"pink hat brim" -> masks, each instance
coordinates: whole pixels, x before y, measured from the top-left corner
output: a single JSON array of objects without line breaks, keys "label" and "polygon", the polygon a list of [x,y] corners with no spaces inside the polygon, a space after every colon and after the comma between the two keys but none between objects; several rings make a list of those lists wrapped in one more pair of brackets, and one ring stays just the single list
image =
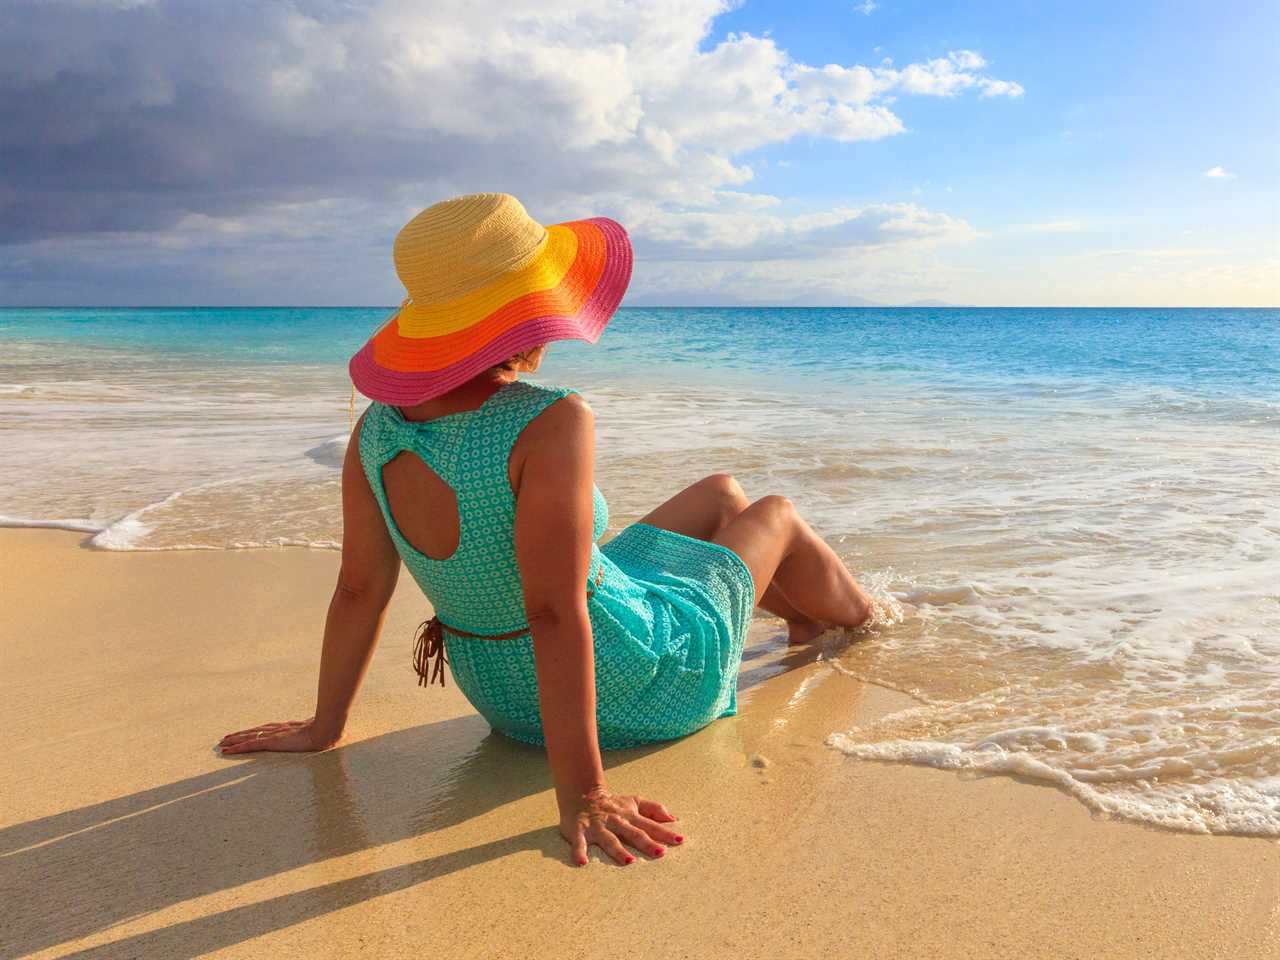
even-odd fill
[{"label": "pink hat brim", "polygon": [[524,350],[556,340],[578,340],[595,343],[618,307],[630,281],[633,265],[633,253],[627,232],[613,220],[601,217],[586,221],[600,229],[605,239],[605,265],[596,286],[580,309],[572,314],[556,314],[538,317],[521,322],[465,358],[438,370],[415,372],[392,371],[375,360],[372,339],[349,360],[349,374],[357,390],[371,399],[391,405],[410,406],[441,395]]}]

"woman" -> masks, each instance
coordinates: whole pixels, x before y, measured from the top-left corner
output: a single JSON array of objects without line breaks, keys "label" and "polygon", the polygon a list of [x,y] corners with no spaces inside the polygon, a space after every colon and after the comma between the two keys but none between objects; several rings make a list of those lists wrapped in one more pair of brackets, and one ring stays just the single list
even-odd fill
[{"label": "woman", "polygon": [[635,860],[624,844],[655,856],[684,839],[667,825],[675,819],[662,804],[608,791],[599,751],[680,737],[736,710],[736,679],[746,632],[756,603],[787,621],[792,642],[807,641],[830,625],[857,626],[868,617],[871,602],[826,543],[799,518],[789,500],[775,495],[750,503],[732,478],[718,474],[697,482],[600,547],[608,509],[593,481],[592,411],[574,390],[528,384],[517,375],[536,370],[548,342],[565,338],[595,342],[627,289],[633,256],[622,227],[604,217],[543,227],[507,194],[480,194],[437,203],[411,220],[396,238],[393,259],[410,298],[349,364],[354,385],[374,401],[354,429],[344,462],[342,484],[344,528],[341,570],[326,619],[316,714],[311,720],[268,724],[223,737],[223,753],[323,750],[337,743],[371,655],[403,560],[438,614],[423,628],[414,660],[422,681],[442,679],[444,651],[458,686],[495,729],[522,742],[545,744],[554,779],[562,832],[577,864],[585,864],[590,843],[624,865]]}]

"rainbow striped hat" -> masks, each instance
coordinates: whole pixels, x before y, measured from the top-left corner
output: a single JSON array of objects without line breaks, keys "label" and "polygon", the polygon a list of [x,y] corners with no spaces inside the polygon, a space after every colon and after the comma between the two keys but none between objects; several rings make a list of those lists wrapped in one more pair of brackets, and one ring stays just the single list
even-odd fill
[{"label": "rainbow striped hat", "polygon": [[580,339],[594,344],[620,302],[631,276],[633,257],[628,235],[618,223],[604,217],[543,226],[531,218],[517,199],[504,193],[466,195],[438,203],[417,214],[398,234],[392,247],[396,271],[409,295],[395,315],[350,359],[349,372],[356,389],[371,399],[394,405],[411,405],[436,397],[520,352],[554,340]]}]

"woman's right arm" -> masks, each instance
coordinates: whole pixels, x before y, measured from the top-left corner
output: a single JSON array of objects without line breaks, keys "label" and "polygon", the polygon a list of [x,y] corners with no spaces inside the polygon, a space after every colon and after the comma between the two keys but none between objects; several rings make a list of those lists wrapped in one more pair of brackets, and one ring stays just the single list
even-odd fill
[{"label": "woman's right arm", "polygon": [[577,864],[586,864],[588,844],[594,843],[620,864],[635,860],[622,843],[653,856],[661,856],[664,844],[679,844],[684,838],[662,824],[675,820],[662,805],[636,797],[612,795],[606,783],[597,736],[593,637],[586,596],[594,517],[593,489],[594,423],[589,406],[573,393],[554,404],[526,428],[527,450],[519,469],[515,529],[515,545],[534,650],[542,724],[560,815],[560,829]]},{"label": "woman's right arm", "polygon": [[342,472],[343,539],[341,569],[327,612],[322,648],[315,715],[309,719],[266,724],[226,735],[220,743],[223,754],[275,751],[297,752],[328,749],[340,740],[349,711],[371,659],[399,573],[400,560],[359,459],[360,418],[349,441]]}]

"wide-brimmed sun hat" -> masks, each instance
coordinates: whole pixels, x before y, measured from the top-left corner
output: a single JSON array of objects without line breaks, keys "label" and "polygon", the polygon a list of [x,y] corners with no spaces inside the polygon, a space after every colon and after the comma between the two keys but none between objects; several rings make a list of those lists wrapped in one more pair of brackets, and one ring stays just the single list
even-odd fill
[{"label": "wide-brimmed sun hat", "polygon": [[531,218],[516,198],[498,192],[463,196],[437,203],[415,216],[398,234],[392,247],[396,271],[408,294],[398,312],[350,359],[349,372],[355,387],[368,398],[394,405],[411,405],[436,397],[522,351],[555,340],[576,339],[594,343],[617,308],[630,280],[633,258],[627,233],[617,222],[602,217],[545,226]]}]

